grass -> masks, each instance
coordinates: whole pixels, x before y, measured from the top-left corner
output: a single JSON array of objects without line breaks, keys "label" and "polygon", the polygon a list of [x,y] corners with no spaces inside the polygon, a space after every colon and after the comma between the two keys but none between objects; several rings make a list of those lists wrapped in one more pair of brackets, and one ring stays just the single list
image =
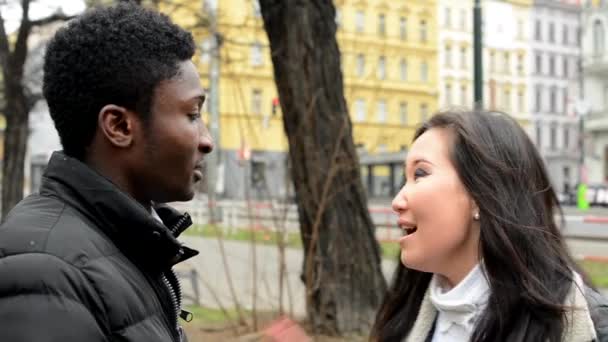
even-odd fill
[{"label": "grass", "polygon": [[209,308],[198,306],[189,306],[185,309],[193,314],[193,322],[196,323],[214,324],[223,323],[230,321],[235,320],[237,316],[236,310],[232,309],[227,309],[228,317],[227,317],[222,310]]},{"label": "grass", "polygon": [[604,262],[592,261],[581,261],[579,264],[586,272],[590,277],[594,285],[600,288],[608,288],[608,263]]},{"label": "grass", "polygon": [[[256,243],[267,245],[276,245],[279,237],[279,233],[266,229],[261,228],[259,229],[231,228],[231,229],[225,227],[213,225],[195,225],[188,229],[184,234],[196,236],[209,237],[217,237],[221,234],[224,240],[251,242],[251,234],[254,233]],[[297,248],[301,248],[302,245],[299,233],[287,233],[286,247]]]},{"label": "grass", "polygon": [[[237,228],[229,229],[225,227],[210,225],[196,225],[186,231],[185,234],[190,235],[208,237],[216,237],[222,233],[225,240],[242,241],[247,242],[251,241],[251,235],[253,231],[257,243],[264,245],[277,245],[279,234],[268,229],[261,229],[253,230],[241,228]],[[594,285],[601,288],[608,288],[608,263],[596,261],[581,261],[580,265],[587,273],[591,278]],[[399,250],[400,248],[397,242],[380,242],[381,249],[383,258],[387,258],[391,260],[398,260]],[[302,248],[302,244],[299,232],[286,233],[287,237],[286,246],[292,248]],[[213,311],[208,312],[202,312],[202,315],[212,315]],[[219,314],[223,316],[220,310]],[[235,318],[237,316],[233,313]]]}]

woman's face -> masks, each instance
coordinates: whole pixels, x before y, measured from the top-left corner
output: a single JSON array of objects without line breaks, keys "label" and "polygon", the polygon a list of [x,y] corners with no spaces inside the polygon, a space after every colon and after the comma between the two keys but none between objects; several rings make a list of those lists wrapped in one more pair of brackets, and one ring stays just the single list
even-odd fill
[{"label": "woman's face", "polygon": [[405,173],[407,182],[393,200],[392,208],[398,215],[398,224],[404,231],[404,235],[399,241],[401,248],[401,261],[406,267],[425,272],[441,274],[453,285],[458,284],[478,262],[479,226],[475,217],[478,212],[478,208],[464,187],[450,158],[450,146],[453,142],[451,130],[443,128],[432,128],[420,136],[413,144],[405,162]]}]

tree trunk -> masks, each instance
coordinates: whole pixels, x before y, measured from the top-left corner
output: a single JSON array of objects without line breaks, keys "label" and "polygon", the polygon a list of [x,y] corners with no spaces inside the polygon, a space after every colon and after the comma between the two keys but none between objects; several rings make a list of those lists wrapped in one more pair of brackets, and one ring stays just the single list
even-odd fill
[{"label": "tree trunk", "polygon": [[295,186],[301,233],[305,254],[302,277],[306,284],[306,301],[309,320],[316,332],[339,334],[369,331],[377,309],[386,290],[386,282],[381,271],[381,259],[360,176],[358,159],[352,137],[352,127],[344,98],[340,54],[336,39],[335,10],[331,0],[260,0],[265,27],[270,43],[275,78],[280,98],[285,130],[289,141],[292,177]]},{"label": "tree trunk", "polygon": [[9,82],[5,82],[6,98],[6,127],[4,139],[4,152],[2,184],[2,216],[4,217],[23,197],[25,156],[28,136],[28,116],[29,110],[25,96],[23,92],[23,88],[19,83]]}]

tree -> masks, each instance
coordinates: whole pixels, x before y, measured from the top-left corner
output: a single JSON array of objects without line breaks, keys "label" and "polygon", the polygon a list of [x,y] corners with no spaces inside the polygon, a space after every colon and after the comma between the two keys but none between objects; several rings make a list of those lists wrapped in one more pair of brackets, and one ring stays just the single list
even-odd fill
[{"label": "tree", "polygon": [[374,228],[367,207],[367,201],[360,175],[358,159],[352,137],[352,127],[343,93],[340,53],[336,39],[335,9],[331,0],[259,0],[265,27],[270,43],[274,74],[279,94],[285,130],[288,138],[292,177],[296,191],[300,228],[305,253],[303,273],[307,293],[306,298],[308,317],[316,331],[333,334],[368,331],[386,289],[386,281],[382,274],[379,247],[374,235]]},{"label": "tree", "polygon": [[24,172],[24,165],[28,134],[28,123],[29,113],[39,96],[30,92],[24,81],[24,67],[28,53],[28,39],[33,28],[47,25],[59,21],[69,20],[71,17],[58,12],[42,19],[30,20],[29,15],[30,0],[21,0],[22,17],[11,48],[11,42],[5,28],[3,15],[0,8],[0,65],[2,69],[4,97],[4,106],[2,110],[6,120],[6,125],[4,143],[4,156],[2,172],[2,211],[3,217],[16,204],[23,198]]}]

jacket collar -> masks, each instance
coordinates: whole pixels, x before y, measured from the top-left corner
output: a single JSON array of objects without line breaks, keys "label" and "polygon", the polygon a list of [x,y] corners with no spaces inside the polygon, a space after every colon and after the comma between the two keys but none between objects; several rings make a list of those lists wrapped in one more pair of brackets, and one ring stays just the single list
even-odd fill
[{"label": "jacket collar", "polygon": [[[566,312],[567,318],[565,327],[562,337],[562,341],[582,342],[595,341],[597,337],[594,325],[590,313],[587,301],[585,297],[585,291],[589,291],[585,287],[580,275],[573,271],[573,281],[570,289],[565,299]],[[408,335],[403,341],[413,342],[430,340],[437,315],[437,311],[431,300],[430,286],[425,293],[417,316],[413,326]],[[517,335],[516,341],[525,341],[526,330],[522,330]]]},{"label": "jacket collar", "polygon": [[176,237],[193,223],[187,213],[182,215],[170,207],[163,205],[156,206],[155,209],[165,224],[164,225],[154,219],[144,207],[127,194],[118,189],[113,183],[83,163],[60,152],[55,152],[51,157],[43,177],[40,193],[44,195],[56,197],[72,206],[90,220],[117,245],[120,250],[126,255],[142,266],[164,269],[198,254],[195,250],[182,246]]}]

